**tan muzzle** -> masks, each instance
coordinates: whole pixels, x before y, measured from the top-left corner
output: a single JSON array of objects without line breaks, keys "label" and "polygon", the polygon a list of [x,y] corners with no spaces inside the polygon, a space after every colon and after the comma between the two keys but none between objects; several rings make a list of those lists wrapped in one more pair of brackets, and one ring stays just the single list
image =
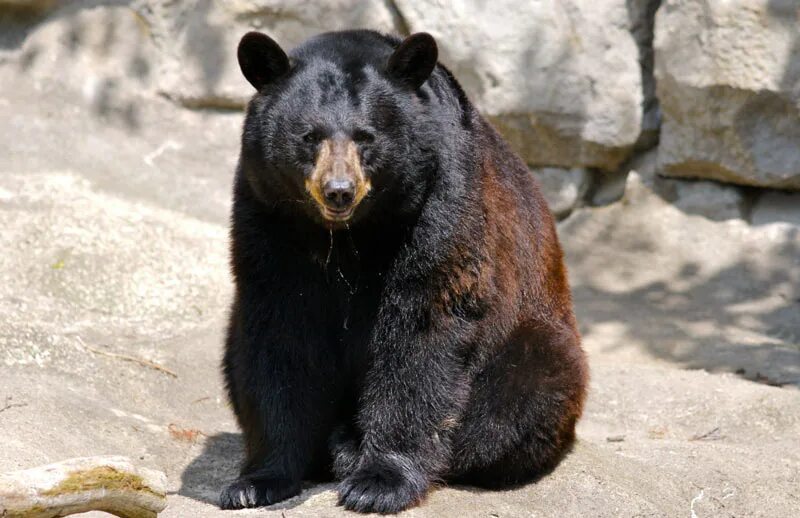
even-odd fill
[{"label": "tan muzzle", "polygon": [[305,182],[306,189],[317,205],[323,217],[326,221],[343,223],[350,219],[355,209],[371,189],[370,181],[366,179],[361,166],[357,145],[350,139],[326,139],[320,145],[313,172]]}]

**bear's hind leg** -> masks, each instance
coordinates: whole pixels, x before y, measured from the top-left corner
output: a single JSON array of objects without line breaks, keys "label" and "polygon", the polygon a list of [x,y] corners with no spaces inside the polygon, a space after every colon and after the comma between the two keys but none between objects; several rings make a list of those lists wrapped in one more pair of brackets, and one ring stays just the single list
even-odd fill
[{"label": "bear's hind leg", "polygon": [[548,332],[539,329],[518,334],[487,366],[476,379],[470,401],[455,433],[449,481],[491,488],[509,487],[535,480],[551,471],[573,445],[575,424],[581,412],[588,376],[586,361],[576,333],[568,329]]}]

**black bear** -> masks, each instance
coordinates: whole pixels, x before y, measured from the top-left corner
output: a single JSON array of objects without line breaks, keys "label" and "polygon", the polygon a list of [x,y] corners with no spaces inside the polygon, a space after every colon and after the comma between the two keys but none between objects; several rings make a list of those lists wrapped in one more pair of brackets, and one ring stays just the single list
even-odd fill
[{"label": "black bear", "polygon": [[262,33],[248,32],[239,43],[238,58],[244,76],[258,90],[248,105],[234,187],[232,218],[232,267],[236,288],[222,367],[230,399],[244,436],[247,456],[238,479],[222,491],[220,506],[227,509],[268,505],[300,493],[303,479],[337,478],[340,506],[362,512],[394,513],[419,503],[432,485],[443,481],[499,488],[531,481],[552,469],[571,446],[586,392],[588,368],[576,326],[562,255],[550,213],[532,174],[476,110],[450,72],[437,62],[437,44],[429,34],[419,33],[402,40],[370,31],[325,32],[286,54],[276,42]]}]

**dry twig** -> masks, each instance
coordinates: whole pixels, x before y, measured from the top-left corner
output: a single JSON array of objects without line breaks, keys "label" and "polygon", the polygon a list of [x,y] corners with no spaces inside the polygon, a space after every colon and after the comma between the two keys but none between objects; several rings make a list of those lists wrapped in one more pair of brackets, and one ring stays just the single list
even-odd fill
[{"label": "dry twig", "polygon": [[173,371],[154,362],[144,359],[128,355],[106,351],[94,348],[88,345],[79,337],[77,337],[80,342],[85,349],[93,353],[113,358],[136,363],[162,372],[174,378],[178,378],[178,374]]},{"label": "dry twig", "polygon": [[4,406],[0,408],[0,413],[12,408],[18,407],[22,407],[27,406],[27,403],[11,403],[12,397],[13,396],[7,396],[5,400],[5,402]]},{"label": "dry twig", "polygon": [[690,441],[711,440],[717,440],[722,439],[722,435],[720,433],[720,427],[716,427],[711,430],[707,432],[700,434],[696,434],[690,438]]}]

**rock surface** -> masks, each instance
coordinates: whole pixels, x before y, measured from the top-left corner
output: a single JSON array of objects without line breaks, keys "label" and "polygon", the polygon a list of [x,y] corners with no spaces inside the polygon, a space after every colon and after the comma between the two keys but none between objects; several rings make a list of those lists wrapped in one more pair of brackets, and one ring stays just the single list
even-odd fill
[{"label": "rock surface", "polygon": [[543,193],[551,210],[558,219],[568,216],[571,211],[582,203],[591,186],[592,178],[592,172],[582,168],[576,168],[565,170],[558,168],[540,168],[531,170],[538,179]]},{"label": "rock surface", "polygon": [[655,54],[657,89],[664,117],[659,148],[660,164],[665,173],[674,176],[708,178],[747,185],[800,189],[800,36],[800,13],[797,2],[780,0],[735,0],[723,2],[711,0],[666,0],[657,14],[655,30]]},{"label": "rock surface", "polygon": [[754,225],[760,225],[776,223],[794,226],[800,226],[800,197],[800,193],[792,193],[776,191],[767,191],[760,195],[752,208],[751,221]]},{"label": "rock surface", "polygon": [[37,15],[42,13],[53,7],[57,0],[0,0],[0,8],[9,10],[16,14],[31,15]]},{"label": "rock surface", "polygon": [[[223,393],[219,368],[224,323],[231,287],[227,264],[227,228],[231,182],[241,128],[242,113],[222,110],[188,110],[158,93],[176,92],[158,81],[164,44],[126,6],[85,8],[74,2],[40,24],[0,31],[0,134],[10,136],[0,140],[0,274],[0,473],[75,457],[117,453],[168,475],[167,517],[284,516],[353,516],[337,509],[332,485],[309,486],[300,496],[265,510],[222,513],[213,505],[224,482],[234,477],[242,454],[241,439]],[[632,161],[609,184],[608,207],[574,207],[558,227],[569,266],[578,316],[592,368],[591,392],[575,450],[554,472],[537,483],[500,493],[455,486],[438,490],[407,516],[502,517],[531,516],[793,516],[800,507],[800,454],[796,445],[800,430],[800,209],[795,194],[766,191],[754,195],[737,187],[660,178],[651,152]],[[110,55],[102,56],[102,31],[82,29],[74,53],[68,51],[74,27],[106,21],[119,29]],[[137,50],[154,63],[144,78],[119,72],[136,60]],[[107,77],[116,85],[106,95],[89,87]],[[203,88],[187,85],[185,99],[206,99]],[[231,2],[213,9],[242,9],[250,3]],[[184,9],[167,1],[159,8]],[[394,24],[398,13],[386,4]]]}]

